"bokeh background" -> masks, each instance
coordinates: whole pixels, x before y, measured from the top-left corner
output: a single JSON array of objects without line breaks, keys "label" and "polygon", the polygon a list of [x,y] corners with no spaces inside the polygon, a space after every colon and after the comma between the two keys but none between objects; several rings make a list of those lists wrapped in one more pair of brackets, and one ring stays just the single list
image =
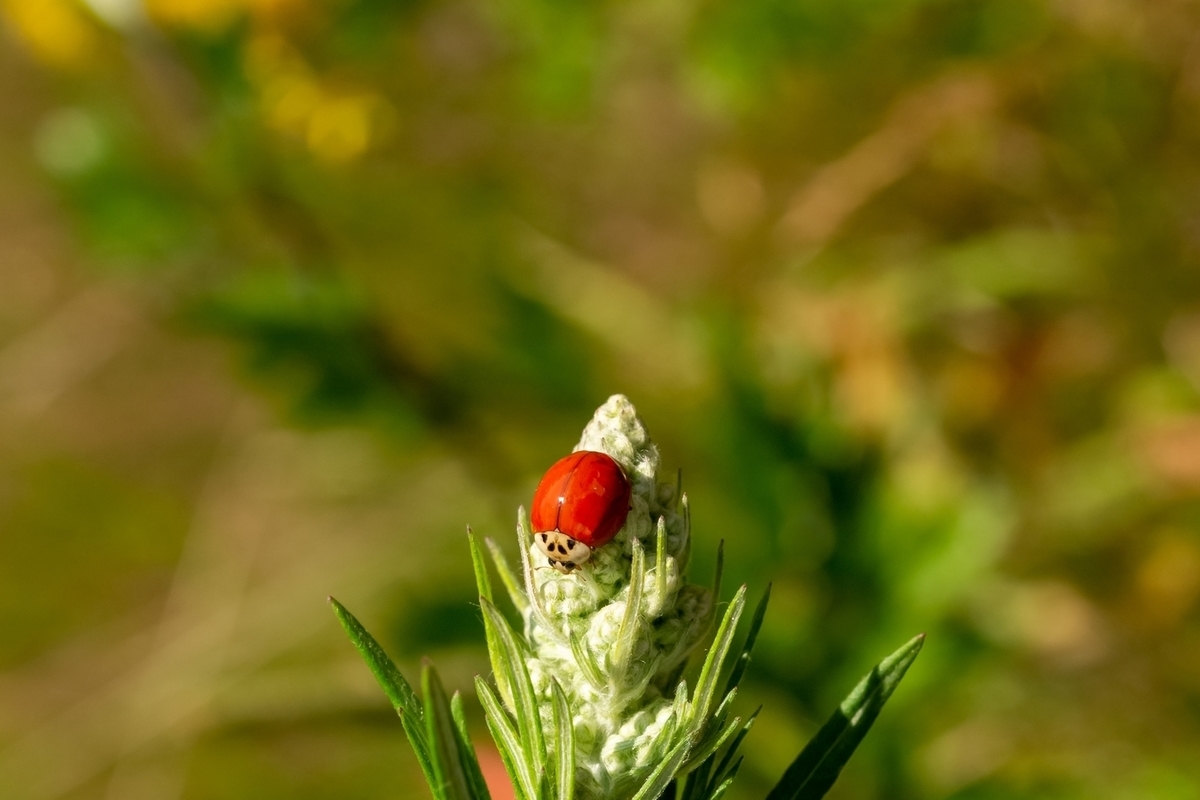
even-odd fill
[{"label": "bokeh background", "polygon": [[0,61],[0,796],[14,800],[145,800],[427,797],[399,726],[323,601],[331,592],[357,612],[414,676],[428,654],[456,688],[487,669],[463,526],[514,547],[514,511],[609,393],[630,395],[691,495],[697,543],[693,576],[707,582],[718,540],[726,540],[727,585],[774,583],[774,599],[741,706],[764,704],[733,798],[758,798],[869,665],[921,630],[927,647],[836,788],[835,798],[1197,798],[1200,788],[1200,3],[1174,0],[1,0]]}]

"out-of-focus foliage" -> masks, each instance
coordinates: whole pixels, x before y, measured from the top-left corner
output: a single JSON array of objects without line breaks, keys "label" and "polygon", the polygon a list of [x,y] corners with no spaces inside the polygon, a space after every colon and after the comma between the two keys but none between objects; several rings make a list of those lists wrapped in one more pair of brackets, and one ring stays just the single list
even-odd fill
[{"label": "out-of-focus foliage", "polygon": [[737,797],[761,796],[819,722],[877,657],[919,629],[929,632],[924,655],[831,795],[843,798],[1190,798],[1200,795],[1200,617],[1200,8],[1183,0],[781,0],[612,2],[357,0],[3,0],[0,75],[0,782],[8,798],[338,798],[408,796],[421,783],[392,718],[321,605],[329,591],[355,607],[397,654],[434,653],[450,690],[487,668],[461,525],[510,543],[514,509],[608,393],[630,395],[690,490],[700,571],[724,537],[731,584],[770,577],[775,594],[741,702],[766,706],[746,744]]}]

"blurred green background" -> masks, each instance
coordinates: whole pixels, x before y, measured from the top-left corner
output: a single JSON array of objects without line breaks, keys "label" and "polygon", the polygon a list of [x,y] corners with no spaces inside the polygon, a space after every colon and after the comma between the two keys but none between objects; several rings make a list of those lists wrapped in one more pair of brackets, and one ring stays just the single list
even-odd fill
[{"label": "blurred green background", "polygon": [[0,795],[15,800],[136,800],[427,797],[396,720],[323,602],[331,592],[357,612],[414,675],[426,653],[460,689],[487,667],[463,531],[467,523],[514,551],[514,511],[609,393],[629,394],[690,493],[697,544],[693,576],[707,581],[718,540],[726,540],[728,585],[774,581],[774,601],[740,706],[764,704],[734,796],[756,799],[868,666],[923,629],[925,650],[834,791],[835,798],[1198,798],[1200,789],[1200,6],[1186,0],[498,0],[0,0]]}]

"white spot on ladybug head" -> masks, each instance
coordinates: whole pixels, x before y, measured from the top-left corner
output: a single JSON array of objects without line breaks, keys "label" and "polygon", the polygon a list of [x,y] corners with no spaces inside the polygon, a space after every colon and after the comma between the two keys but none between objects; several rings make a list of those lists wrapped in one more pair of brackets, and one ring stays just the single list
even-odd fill
[{"label": "white spot on ladybug head", "polygon": [[586,562],[591,556],[592,548],[567,535],[557,531],[537,532],[533,539],[537,547],[547,558],[549,565],[561,573],[567,574]]}]

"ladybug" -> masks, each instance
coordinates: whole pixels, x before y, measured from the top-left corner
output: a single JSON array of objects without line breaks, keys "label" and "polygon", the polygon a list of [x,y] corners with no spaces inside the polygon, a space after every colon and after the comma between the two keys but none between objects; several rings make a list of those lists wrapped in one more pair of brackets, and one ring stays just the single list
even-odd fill
[{"label": "ladybug", "polygon": [[541,480],[534,494],[530,519],[536,545],[548,559],[549,566],[562,573],[569,573],[588,560],[594,549],[609,542],[623,526],[630,509],[631,485],[618,463],[605,453],[592,451],[577,451],[559,460],[549,468]]}]

